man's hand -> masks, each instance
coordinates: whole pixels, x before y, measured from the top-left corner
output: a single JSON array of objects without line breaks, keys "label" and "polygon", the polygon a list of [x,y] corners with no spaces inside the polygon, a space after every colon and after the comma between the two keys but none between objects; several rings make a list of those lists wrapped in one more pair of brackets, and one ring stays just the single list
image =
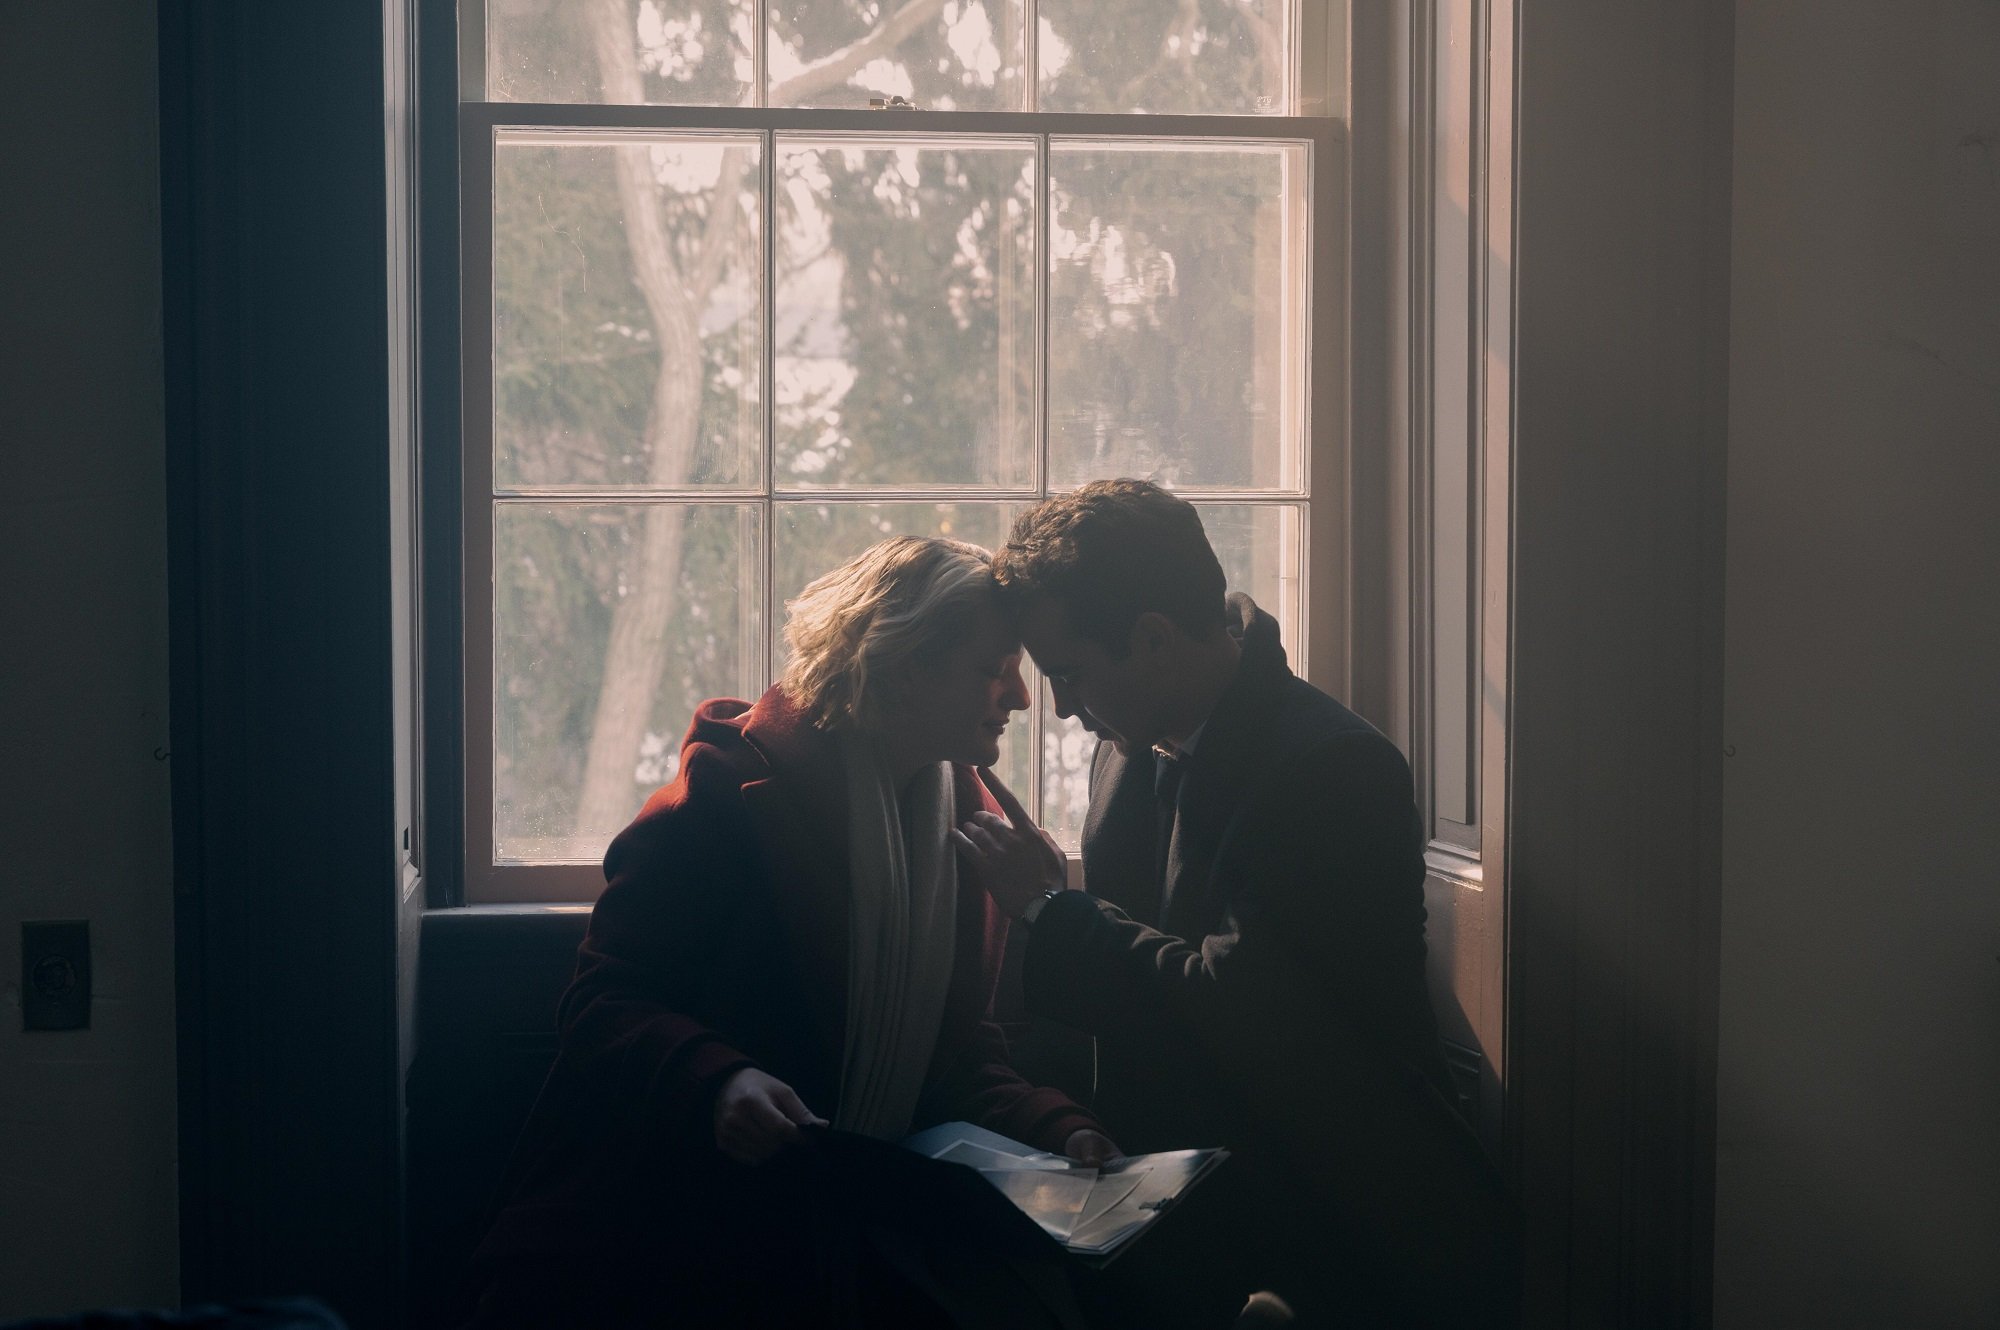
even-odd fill
[{"label": "man's hand", "polygon": [[1006,813],[1006,820],[982,809],[952,831],[962,863],[1008,918],[1018,918],[1032,901],[1050,890],[1065,889],[1067,882],[1064,854],[1051,837],[1034,823],[1020,803],[989,768],[980,768],[979,776]]},{"label": "man's hand", "polygon": [[1122,1152],[1116,1144],[1102,1133],[1092,1129],[1079,1129],[1067,1138],[1064,1148],[1065,1155],[1081,1164],[1092,1167],[1100,1167],[1122,1156]]},{"label": "man's hand", "polygon": [[714,1108],[714,1130],[717,1147],[728,1158],[746,1165],[760,1164],[785,1146],[801,1141],[801,1124],[827,1124],[806,1108],[789,1085],[755,1068],[744,1068],[731,1075],[718,1092]]}]

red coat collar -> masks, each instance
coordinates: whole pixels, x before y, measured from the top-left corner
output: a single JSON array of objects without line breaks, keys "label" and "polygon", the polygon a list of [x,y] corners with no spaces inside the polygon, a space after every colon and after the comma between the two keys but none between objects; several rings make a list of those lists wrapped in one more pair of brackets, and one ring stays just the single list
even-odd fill
[{"label": "red coat collar", "polygon": [[[715,742],[717,728],[729,731],[758,754],[767,775],[791,791],[792,812],[808,831],[839,855],[844,870],[848,823],[847,775],[836,737],[815,725],[781,689],[773,685],[753,706],[736,699],[715,699],[700,705],[687,740]],[[1000,810],[971,767],[953,764],[953,789],[958,818],[982,808],[999,814]],[[755,775],[745,777],[746,786],[759,780]]]}]

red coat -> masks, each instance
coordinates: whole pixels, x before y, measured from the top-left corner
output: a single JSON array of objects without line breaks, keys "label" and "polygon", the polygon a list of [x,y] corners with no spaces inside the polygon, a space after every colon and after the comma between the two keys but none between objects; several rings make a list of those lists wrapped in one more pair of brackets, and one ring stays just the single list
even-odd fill
[{"label": "red coat", "polygon": [[[837,746],[773,688],[753,707],[732,698],[703,703],[689,731],[675,781],[655,793],[605,856],[607,887],[593,913],[574,979],[559,1005],[559,1056],[517,1149],[502,1212],[475,1261],[474,1283],[526,1285],[525,1269],[562,1270],[572,1288],[585,1267],[600,1267],[591,1286],[639,1263],[649,1270],[633,1300],[655,1308],[682,1268],[693,1279],[719,1261],[741,1261],[744,1246],[801,1256],[788,1237],[746,1233],[802,1199],[765,1194],[786,1176],[785,1169],[749,1169],[725,1160],[712,1142],[713,1097],[730,1074],[752,1064],[792,1086],[809,1109],[831,1120],[837,1107],[845,1018],[849,873],[845,774]],[[1003,1036],[987,1018],[1005,942],[1005,925],[984,893],[961,877],[956,912],[956,958],[940,1031],[912,1129],[964,1118],[1051,1152],[1096,1120],[1059,1091],[1030,1086],[1009,1068]],[[970,769],[956,768],[957,820],[993,803]]]}]

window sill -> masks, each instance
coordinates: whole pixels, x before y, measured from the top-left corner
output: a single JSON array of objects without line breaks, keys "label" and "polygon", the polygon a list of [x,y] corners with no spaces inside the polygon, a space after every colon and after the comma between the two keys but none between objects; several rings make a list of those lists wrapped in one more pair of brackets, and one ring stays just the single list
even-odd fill
[{"label": "window sill", "polygon": [[1483,864],[1479,858],[1458,848],[1434,841],[1427,848],[1425,854],[1426,867],[1429,876],[1458,887],[1476,891],[1484,891]]}]

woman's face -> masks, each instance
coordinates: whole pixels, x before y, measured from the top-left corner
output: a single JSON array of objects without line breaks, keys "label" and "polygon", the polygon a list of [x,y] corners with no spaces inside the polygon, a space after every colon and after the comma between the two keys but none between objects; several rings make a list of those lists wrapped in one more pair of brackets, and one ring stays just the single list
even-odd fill
[{"label": "woman's face", "polygon": [[902,702],[891,722],[897,747],[924,763],[946,761],[978,766],[993,765],[998,759],[1000,740],[1012,713],[1026,709],[1031,700],[1020,671],[1022,644],[998,606],[989,601],[982,606],[972,632],[951,646],[942,658],[914,667]]}]

